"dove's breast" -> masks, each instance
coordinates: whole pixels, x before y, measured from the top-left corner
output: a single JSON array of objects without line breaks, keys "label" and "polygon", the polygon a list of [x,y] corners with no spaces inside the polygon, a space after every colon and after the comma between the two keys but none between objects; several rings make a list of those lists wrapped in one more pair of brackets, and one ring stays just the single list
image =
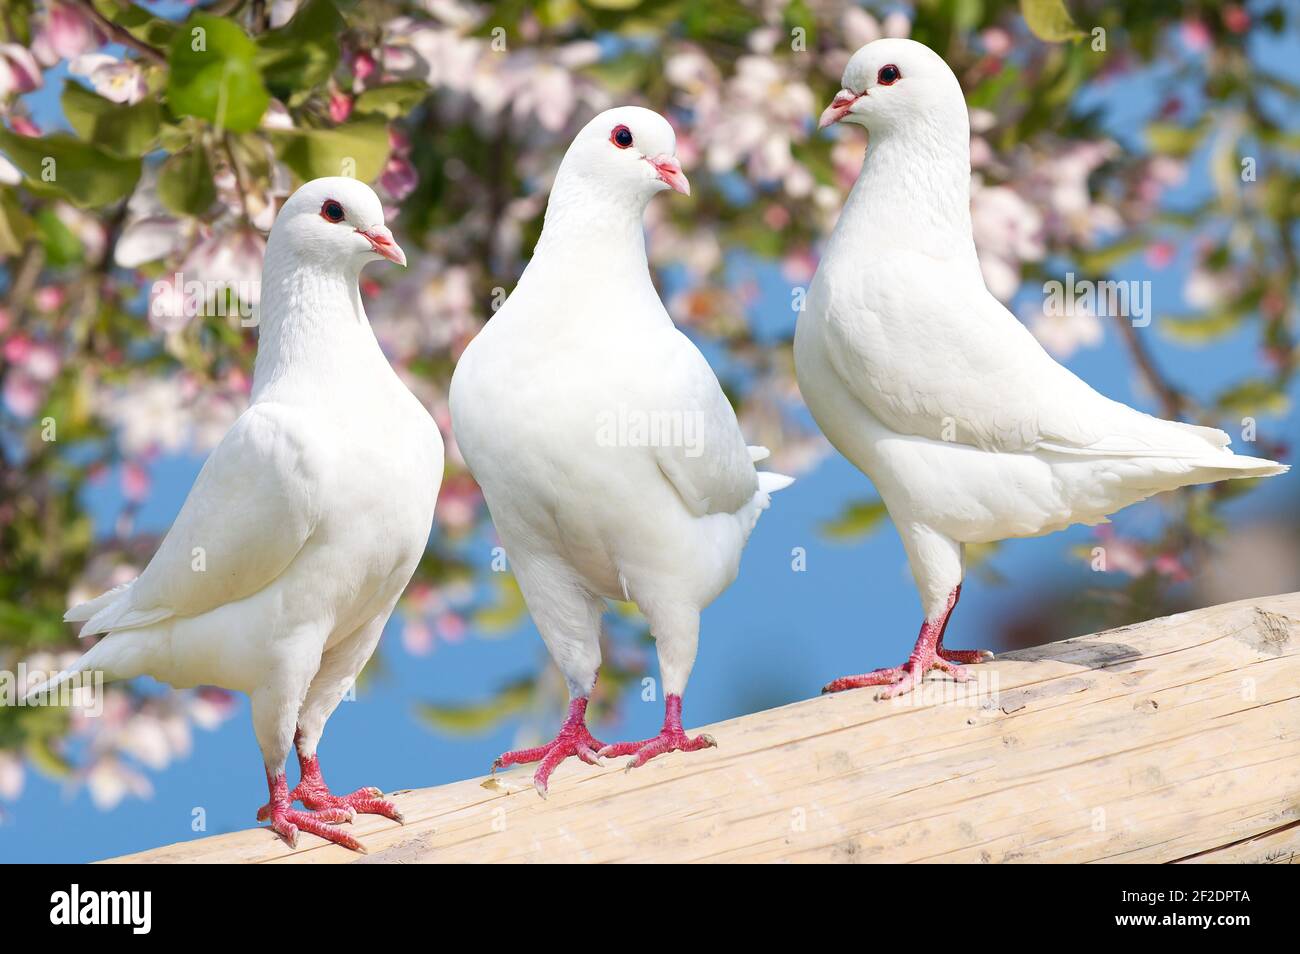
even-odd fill
[{"label": "dove's breast", "polygon": [[681,396],[658,392],[670,326],[643,332],[591,323],[572,333],[560,324],[544,329],[540,321],[496,325],[504,315],[497,315],[472,343],[459,362],[450,391],[453,428],[460,448],[482,490],[512,564],[563,564],[593,592],[622,599],[623,574],[632,581],[692,575],[701,579],[713,571],[691,563],[702,550],[700,519],[690,513],[658,464],[652,435],[641,431],[645,409],[669,412],[680,408]]},{"label": "dove's breast", "polygon": [[325,415],[335,448],[334,466],[322,488],[321,519],[313,538],[315,573],[328,575],[337,622],[329,643],[345,637],[396,599],[408,582],[428,542],[443,469],[443,445],[435,422],[403,385],[400,391],[377,390],[374,400],[361,400]]}]

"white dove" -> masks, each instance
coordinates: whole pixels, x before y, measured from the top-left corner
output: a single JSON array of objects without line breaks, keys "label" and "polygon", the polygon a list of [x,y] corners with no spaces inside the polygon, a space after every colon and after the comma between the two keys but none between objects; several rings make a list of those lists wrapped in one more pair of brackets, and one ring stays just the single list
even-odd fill
[{"label": "white dove", "polygon": [[[599,114],[580,131],[559,166],[535,253],[514,292],[463,353],[453,377],[449,400],[458,443],[482,490],[527,605],[571,693],[568,718],[553,743],[500,756],[493,767],[540,761],[533,783],[543,797],[553,768],[571,754],[595,765],[599,756],[633,755],[629,768],[667,751],[695,751],[714,744],[707,736],[688,738],[681,725],[681,697],[696,656],[700,613],[735,578],[742,550],[771,492],[790,484],[790,478],[754,470],[765,449],[747,448],[732,408],[701,353],[673,324],[650,281],[641,219],[649,199],[666,188],[689,195],[688,183],[675,156],[676,136],[665,118],[640,107],[621,107]],[[657,641],[666,715],[659,737],[604,747],[587,729],[584,715],[601,660],[599,635],[606,599],[635,601]]]},{"label": "white dove", "polygon": [[[248,693],[255,732],[263,755],[270,797],[257,816],[291,844],[301,829],[359,851],[361,844],[335,826],[362,811],[402,820],[394,805],[372,787],[344,796],[332,795],[322,779],[316,751],[325,723],[376,648],[382,630],[427,545],[443,466],[442,439],[434,421],[389,365],[368,323],[358,288],[363,265],[381,258],[405,265],[405,256],[384,224],[382,205],[369,187],[351,178],[322,178],[304,184],[284,204],[269,235],[262,275],[259,340],[250,405],[211,454],[167,536],[140,577],[70,610],[65,619],[85,622],[81,636],[107,634],[52,686],[85,669],[119,680],[146,673],[180,688],[209,683]],[[283,763],[296,743],[302,779],[291,793]],[[295,798],[310,810],[294,810]]]},{"label": "white dove", "polygon": [[825,691],[880,685],[886,697],[914,688],[932,667],[963,681],[971,676],[957,664],[991,658],[991,653],[946,650],[941,641],[962,584],[964,545],[1044,534],[1077,523],[1099,525],[1112,512],[1159,492],[1191,484],[1282,473],[1288,468],[1268,460],[1232,455],[1220,430],[1157,419],[1100,395],[1053,359],[984,285],[972,236],[968,114],[958,81],[941,57],[915,40],[881,39],[858,49],[844,70],[843,85],[819,123],[854,122],[870,131],[866,161],[829,240],[797,325],[794,354],[799,388],[814,417],[831,442],[873,481],[903,541],[926,614],[915,647],[905,665],[835,680]]}]

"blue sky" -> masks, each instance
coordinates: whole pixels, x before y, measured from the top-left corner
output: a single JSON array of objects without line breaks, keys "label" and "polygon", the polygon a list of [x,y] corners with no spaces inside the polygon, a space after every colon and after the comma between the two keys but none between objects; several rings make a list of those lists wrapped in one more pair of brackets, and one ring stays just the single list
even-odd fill
[{"label": "blue sky", "polygon": [[[875,496],[867,480],[836,454],[777,496],[752,537],[737,581],[704,615],[699,656],[686,696],[686,723],[695,726],[812,696],[830,678],[903,661],[920,623],[918,603],[899,540],[889,524],[856,545],[830,543],[816,529],[851,501]],[[500,685],[549,664],[533,625],[526,619],[510,633],[472,637],[454,647],[442,643],[426,658],[408,655],[391,627],[382,645],[383,670],[355,701],[343,704],[328,725],[320,754],[327,779],[337,792],[374,784],[386,790],[434,785],[483,773],[497,754],[514,743],[520,720],[509,720],[487,734],[454,738],[431,732],[413,714],[421,702],[460,703],[487,696]],[[194,808],[205,809],[208,834],[252,826],[267,792],[243,697],[235,716],[214,732],[196,730],[194,752],[161,773],[148,773],[156,791],[150,800],[128,800],[110,812],[97,811],[86,794],[33,773],[0,829],[0,859],[82,862],[189,838]],[[1024,593],[1047,580],[1095,587],[1097,579],[1069,552],[1071,545],[1092,539],[1091,530],[1076,528],[1056,536],[1007,542],[992,564],[1008,582],[998,587],[974,578],[965,589],[947,641],[953,646],[989,648],[998,615],[1020,604]],[[1142,331],[1160,366],[1192,394],[1207,397],[1233,382],[1257,361],[1254,326],[1207,348],[1189,349],[1161,337],[1157,323]],[[1077,353],[1068,365],[1105,394],[1152,411],[1150,397],[1135,390],[1126,354],[1109,327],[1103,346]],[[141,530],[165,530],[178,510],[202,460],[182,456],[158,462],[152,496],[138,516]],[[1137,259],[1116,270],[1114,277],[1153,281],[1156,315],[1181,309],[1181,290],[1189,263],[1186,256],[1156,272]],[[753,311],[766,331],[791,321],[789,284],[770,266],[740,261],[732,267],[754,270],[763,292]],[[1116,137],[1129,143],[1154,84],[1131,79],[1122,88],[1100,92]],[[644,702],[630,692],[619,724],[596,731],[605,740],[652,735],[662,718],[661,702]],[[1280,478],[1234,506],[1237,515],[1277,512],[1295,502],[1294,478]],[[1257,48],[1262,66],[1300,82],[1300,41],[1291,36]],[[113,480],[99,484],[85,503],[106,530],[121,503]],[[1146,503],[1123,513],[1118,526],[1149,528],[1159,515],[1158,504]],[[1183,206],[1209,185],[1196,168],[1169,202]],[[1297,442],[1295,414],[1283,422],[1260,418],[1262,432]],[[791,572],[791,551],[795,547],[807,548],[807,572]]]}]

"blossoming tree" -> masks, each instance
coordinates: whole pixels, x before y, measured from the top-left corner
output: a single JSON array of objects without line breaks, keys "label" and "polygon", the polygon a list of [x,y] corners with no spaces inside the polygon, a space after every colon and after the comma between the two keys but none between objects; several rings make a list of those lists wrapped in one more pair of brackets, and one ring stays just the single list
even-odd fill
[{"label": "blossoming tree", "polygon": [[[398,370],[443,426],[450,454],[435,538],[401,609],[403,642],[411,653],[519,618],[523,605],[507,574],[490,572],[491,525],[447,427],[446,388],[456,357],[518,278],[535,237],[559,153],[594,110],[635,101],[663,111],[675,124],[694,199],[650,206],[648,247],[675,320],[728,355],[723,376],[750,440],[776,449],[775,469],[794,474],[814,466],[828,449],[799,410],[789,349],[796,307],[864,152],[855,130],[818,134],[814,123],[854,49],[882,35],[916,37],[943,53],[964,85],[972,111],[973,219],[987,283],[1059,357],[1116,335],[1161,413],[1225,426],[1284,406],[1295,369],[1297,168],[1285,158],[1300,134],[1286,125],[1300,88],[1259,67],[1252,44],[1295,27],[1296,11],[1281,4],[1202,3],[1184,16],[1168,5],[1049,0],[918,0],[913,6],[822,0],[551,0],[547,2],[215,0],[203,7],[122,0],[12,0],[0,15],[0,670],[56,668],[79,651],[64,608],[136,574],[158,542],[135,526],[158,466],[170,455],[208,451],[246,405],[254,347],[261,251],[278,202],[305,178],[346,173],[376,185],[413,267],[365,290],[376,333]],[[230,703],[219,691],[144,696],[122,685],[109,690],[104,718],[63,710],[0,707],[0,799],[16,797],[27,765],[85,780],[102,806],[149,788],[135,764],[158,768],[189,746],[190,725],[220,722]],[[1126,575],[1120,613],[1148,617],[1221,527],[1216,510],[1237,483],[1180,494],[1164,530],[1147,540],[1109,540]],[[1185,314],[1165,314],[1150,329],[1087,308],[1053,309],[1023,292],[1068,270],[1102,280],[1136,259],[1157,270],[1191,255]],[[1201,345],[1244,330],[1258,339],[1258,361],[1240,368],[1235,386],[1200,402],[1156,364],[1148,335],[1156,330]],[[539,675],[474,704],[425,712],[440,728],[475,726],[563,692],[539,666]],[[1137,146],[1117,142],[1089,101],[1139,76],[1156,93],[1138,118]],[[610,626],[605,706],[643,666],[637,625],[619,618]],[[1204,170],[1213,186],[1198,207],[1171,212],[1161,199],[1192,167]],[[870,500],[851,505],[824,532],[849,538],[871,531],[883,510]],[[110,526],[96,528],[84,505],[87,491],[112,482],[121,501]],[[756,275],[789,285],[790,298],[758,293]],[[1285,457],[1261,429],[1255,455]]]}]

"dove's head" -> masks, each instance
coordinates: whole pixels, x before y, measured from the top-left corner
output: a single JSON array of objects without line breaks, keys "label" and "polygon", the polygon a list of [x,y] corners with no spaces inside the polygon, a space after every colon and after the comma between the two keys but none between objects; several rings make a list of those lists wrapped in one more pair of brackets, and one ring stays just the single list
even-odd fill
[{"label": "dove's head", "polygon": [[405,255],[384,223],[384,212],[379,199],[370,187],[355,179],[344,177],[326,177],[307,182],[291,195],[279,211],[268,240],[268,254],[274,246],[291,253],[297,261],[358,272],[368,262],[382,258],[406,266]]},{"label": "dove's head", "polygon": [[887,38],[874,41],[862,47],[851,57],[842,75],[843,87],[820,117],[819,126],[823,128],[838,122],[857,123],[875,134],[904,129],[913,125],[968,125],[965,101],[958,81],[946,62],[926,45],[909,39]]},{"label": "dove's head", "polygon": [[677,138],[669,122],[654,111],[640,107],[624,106],[602,112],[590,121],[577,135],[565,155],[561,168],[562,175],[589,192],[622,196],[643,206],[657,192],[668,188],[689,196],[690,186],[675,155]]}]

